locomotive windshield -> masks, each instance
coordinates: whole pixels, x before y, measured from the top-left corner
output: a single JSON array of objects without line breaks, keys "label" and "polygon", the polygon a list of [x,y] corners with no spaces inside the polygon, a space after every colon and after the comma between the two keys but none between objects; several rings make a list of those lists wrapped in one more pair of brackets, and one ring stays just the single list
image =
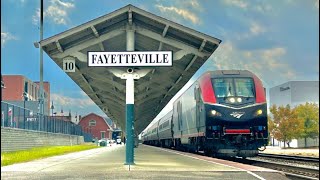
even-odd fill
[{"label": "locomotive windshield", "polygon": [[251,98],[249,97],[254,97],[254,84],[252,79],[250,78],[217,78],[213,79],[213,86],[216,97],[221,98],[229,97],[231,96],[244,97]]}]

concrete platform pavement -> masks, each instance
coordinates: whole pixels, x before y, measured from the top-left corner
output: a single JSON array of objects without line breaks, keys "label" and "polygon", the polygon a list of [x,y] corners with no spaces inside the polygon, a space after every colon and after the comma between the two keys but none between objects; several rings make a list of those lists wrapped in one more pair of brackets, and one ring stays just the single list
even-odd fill
[{"label": "concrete platform pavement", "polygon": [[125,159],[125,146],[121,145],[117,145],[110,147],[106,147],[52,157],[34,161],[1,167],[1,179],[26,179],[30,180],[35,179],[121,179],[273,179],[277,178],[277,180],[286,179],[285,176],[275,171],[232,162],[228,162],[213,158],[175,151],[142,145],[135,149],[135,161],[136,165],[130,166],[124,165]]}]

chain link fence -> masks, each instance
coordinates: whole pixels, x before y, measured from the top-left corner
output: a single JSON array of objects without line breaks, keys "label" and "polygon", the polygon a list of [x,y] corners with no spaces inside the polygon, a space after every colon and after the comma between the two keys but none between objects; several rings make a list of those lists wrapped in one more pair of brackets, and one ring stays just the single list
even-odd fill
[{"label": "chain link fence", "polygon": [[83,131],[80,125],[77,125],[69,121],[65,121],[61,119],[56,118],[53,116],[47,116],[36,113],[28,109],[24,108],[5,102],[1,102],[1,127],[5,127],[25,129],[31,130],[48,132],[55,133],[60,133],[74,135],[84,136],[87,141],[92,140],[92,136],[88,133]]}]

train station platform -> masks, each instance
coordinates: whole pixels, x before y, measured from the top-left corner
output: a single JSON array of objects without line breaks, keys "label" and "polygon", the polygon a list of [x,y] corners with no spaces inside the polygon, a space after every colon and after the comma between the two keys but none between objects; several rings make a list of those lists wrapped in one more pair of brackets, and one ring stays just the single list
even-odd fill
[{"label": "train station platform", "polygon": [[110,147],[103,147],[86,151],[57,156],[34,161],[1,167],[1,178],[8,179],[89,179],[179,179],[244,179],[248,180],[253,179],[276,179],[278,180],[287,179],[284,175],[279,172],[273,170],[217,159],[204,156],[167,149],[143,145],[139,145],[135,150],[135,165],[124,165],[125,159],[125,145],[114,145]]}]

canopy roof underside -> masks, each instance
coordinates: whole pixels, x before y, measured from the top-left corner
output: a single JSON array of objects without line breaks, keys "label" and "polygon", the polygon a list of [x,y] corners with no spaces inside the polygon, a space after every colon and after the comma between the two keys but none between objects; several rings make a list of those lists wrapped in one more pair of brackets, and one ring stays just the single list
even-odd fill
[{"label": "canopy roof underside", "polygon": [[174,61],[172,67],[145,67],[133,68],[137,71],[143,71],[148,72],[145,76],[135,81],[135,133],[138,134],[148,125],[167,104],[172,98],[187,82],[212,54],[221,42],[221,40],[215,38],[196,31],[132,6],[128,5],[109,14],[105,15],[81,25],[46,39],[40,42],[43,49],[55,62],[58,66],[63,67],[63,57],[72,56],[76,58],[76,72],[67,73],[72,80],[77,83],[84,92],[119,126],[123,129],[125,128],[125,80],[118,77],[114,76],[113,71],[121,71],[125,72],[127,68],[93,67],[88,67],[87,62],[87,51],[126,51],[126,31],[129,27],[135,31],[135,51],[149,51],[168,50],[173,52]]}]

